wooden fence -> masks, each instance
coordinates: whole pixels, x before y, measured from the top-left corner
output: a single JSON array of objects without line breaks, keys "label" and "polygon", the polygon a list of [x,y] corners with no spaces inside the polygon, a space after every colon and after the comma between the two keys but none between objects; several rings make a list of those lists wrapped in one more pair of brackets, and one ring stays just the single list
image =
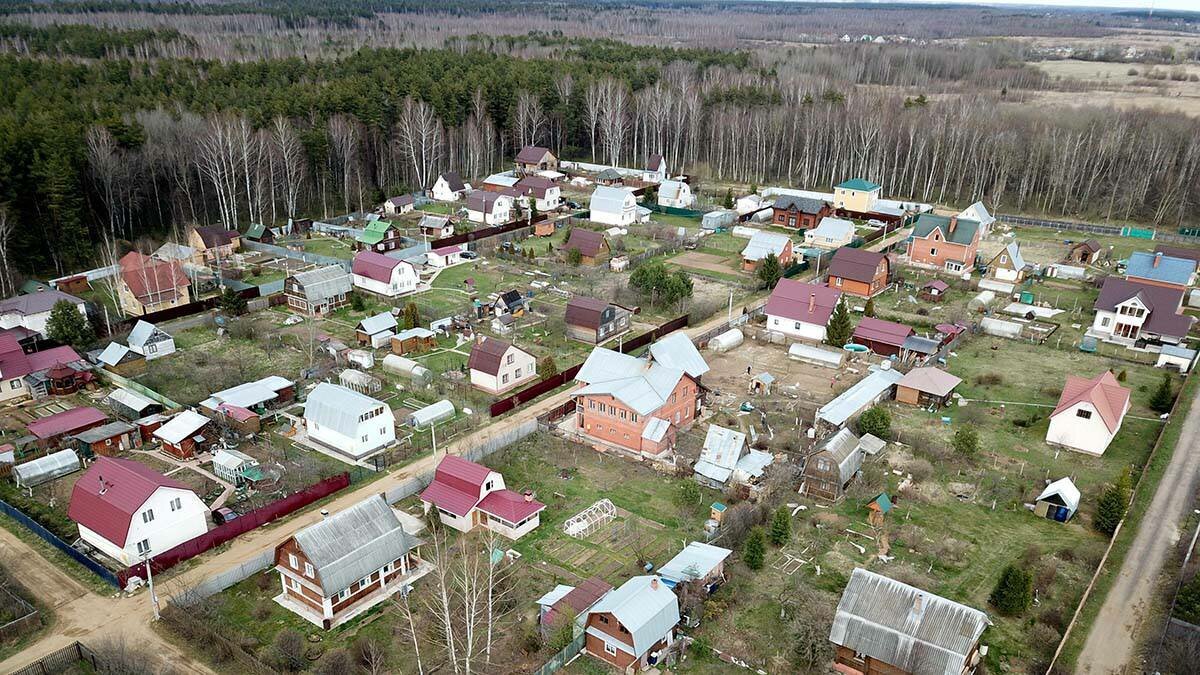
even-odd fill
[{"label": "wooden fence", "polygon": [[92,672],[105,672],[103,664],[92,650],[76,640],[73,644],[53,652],[21,669],[14,671],[13,675],[51,675],[79,669],[81,665],[89,665]]}]

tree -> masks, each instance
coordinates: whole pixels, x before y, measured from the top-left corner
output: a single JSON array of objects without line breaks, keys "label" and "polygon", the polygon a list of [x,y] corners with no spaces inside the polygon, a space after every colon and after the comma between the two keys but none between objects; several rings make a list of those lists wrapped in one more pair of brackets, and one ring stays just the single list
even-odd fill
[{"label": "tree", "polygon": [[559,371],[552,354],[546,354],[538,364],[538,370],[542,379],[548,379],[557,375]]},{"label": "tree", "polygon": [[989,598],[989,602],[1004,616],[1017,616],[1028,610],[1033,601],[1033,579],[1031,574],[1023,568],[1010,564],[1004,568],[995,588]]},{"label": "tree", "polygon": [[724,208],[729,209],[734,208],[735,204],[734,198],[731,190],[727,190],[724,197],[723,204]]},{"label": "tree", "polygon": [[826,342],[831,345],[841,347],[849,342],[853,333],[853,324],[844,300],[840,300],[833,313],[827,326],[827,335]]},{"label": "tree", "polygon": [[761,527],[756,527],[751,530],[749,535],[743,545],[742,555],[743,561],[751,570],[758,570],[762,568],[764,564],[765,550],[765,539],[763,531]]},{"label": "tree", "polygon": [[1161,413],[1168,413],[1172,409],[1174,402],[1174,397],[1170,373],[1164,373],[1162,380],[1153,395],[1150,402],[1150,408],[1156,412]]},{"label": "tree", "polygon": [[670,270],[661,262],[647,262],[637,267],[630,276],[629,285],[643,294],[649,297],[652,305],[656,305],[660,303],[672,304],[691,297],[693,293],[693,284],[687,273],[680,269]]},{"label": "tree", "polygon": [[869,317],[876,317],[876,312],[874,298],[868,298],[864,310],[864,316]]},{"label": "tree", "polygon": [[1194,625],[1200,624],[1200,575],[1196,575],[1182,586],[1177,596],[1173,613],[1177,617]]},{"label": "tree", "polygon": [[891,422],[890,413],[884,408],[877,405],[861,413],[857,422],[857,430],[862,435],[870,434],[884,440],[889,439],[891,434]]},{"label": "tree", "polygon": [[772,518],[768,535],[771,543],[776,546],[783,546],[789,541],[791,532],[791,523],[789,511],[786,506],[781,506],[775,512]]},{"label": "tree", "polygon": [[289,672],[298,672],[306,669],[309,664],[304,652],[304,645],[303,638],[300,633],[292,629],[283,629],[276,634],[272,649],[276,663],[282,670]]},{"label": "tree", "polygon": [[1095,529],[1109,536],[1115,533],[1117,527],[1125,515],[1128,505],[1132,488],[1132,479],[1127,467],[1114,483],[1108,485],[1102,493],[1097,502],[1097,511],[1092,523]]},{"label": "tree", "polygon": [[404,329],[412,329],[420,326],[421,320],[418,306],[412,301],[405,304],[402,313],[402,322]]},{"label": "tree", "polygon": [[656,186],[649,186],[644,190],[643,203],[648,204],[657,205],[658,201],[657,188]]},{"label": "tree", "polygon": [[242,314],[246,311],[248,303],[246,299],[233,289],[229,287],[224,287],[217,301],[217,307],[223,312],[232,315],[237,316]]},{"label": "tree", "polygon": [[567,262],[573,266],[577,266],[581,264],[583,259],[583,255],[579,248],[573,247],[567,251]]},{"label": "tree", "polygon": [[760,287],[764,289],[773,289],[783,275],[783,270],[777,256],[772,252],[767,255],[760,264],[756,272],[756,276],[760,283]]},{"label": "tree", "polygon": [[534,196],[530,195],[529,197],[528,216],[528,222],[532,223],[538,220],[538,210],[536,204],[536,200]]},{"label": "tree", "polygon": [[973,456],[978,453],[980,446],[979,436],[974,426],[959,426],[955,433],[952,442],[955,451],[964,456]]},{"label": "tree", "polygon": [[358,293],[351,293],[350,300],[351,309],[356,312],[361,312],[366,310],[366,303],[363,297]]},{"label": "tree", "polygon": [[61,344],[76,347],[83,347],[90,346],[95,340],[95,334],[91,325],[75,304],[67,300],[59,300],[53,305],[46,325],[47,335],[50,339]]},{"label": "tree", "polygon": [[675,497],[676,503],[682,508],[687,508],[699,503],[702,496],[699,487],[693,480],[688,479],[684,479],[679,482],[677,491]]}]

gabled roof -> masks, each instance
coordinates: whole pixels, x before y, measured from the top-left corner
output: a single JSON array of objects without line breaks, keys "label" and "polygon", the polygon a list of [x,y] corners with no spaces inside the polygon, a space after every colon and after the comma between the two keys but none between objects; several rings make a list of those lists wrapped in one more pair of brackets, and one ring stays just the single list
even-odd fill
[{"label": "gabled roof", "polygon": [[100,354],[98,358],[99,362],[103,365],[115,367],[125,361],[128,356],[131,359],[142,358],[142,356],[133,351],[127,346],[114,342],[110,342]]},{"label": "gabled roof", "polygon": [[705,543],[693,541],[679,553],[661,567],[658,572],[662,578],[675,582],[684,582],[705,578],[731,554],[731,550]]},{"label": "gabled roof", "polygon": [[15,335],[9,333],[0,335],[0,379],[8,380],[48,370],[58,364],[72,364],[81,361],[81,357],[68,345],[26,354],[22,349]]},{"label": "gabled roof", "polygon": [[1100,375],[1091,379],[1068,375],[1064,389],[1052,414],[1052,418],[1080,403],[1089,403],[1101,417],[1109,431],[1115,433],[1129,407],[1130,390],[1120,385],[1110,371],[1106,371]]},{"label": "gabled roof", "polygon": [[325,596],[333,596],[369,574],[403,557],[422,542],[405,532],[397,516],[381,495],[375,495],[297,532],[294,536],[297,545],[314,568]]},{"label": "gabled roof", "polygon": [[1096,310],[1115,311],[1116,306],[1135,298],[1149,310],[1149,315],[1143,323],[1142,330],[1161,335],[1181,338],[1187,335],[1195,318],[1191,316],[1179,313],[1185,292],[1181,289],[1154,285],[1110,276],[1106,278],[1094,306]]},{"label": "gabled roof", "polygon": [[710,423],[700,456],[694,467],[695,472],[719,483],[725,483],[733,473],[744,450],[746,437],[744,433]]},{"label": "gabled roof", "polygon": [[320,303],[342,294],[348,294],[353,290],[352,277],[339,265],[328,266],[294,274],[293,278],[301,285],[303,293],[307,301],[311,303]]},{"label": "gabled roof", "polygon": [[509,197],[509,195],[483,190],[479,190],[467,195],[466,206],[469,211],[478,211],[487,214],[492,213],[498,201],[502,197]]},{"label": "gabled roof", "polygon": [[97,425],[107,420],[107,416],[96,408],[90,407],[77,407],[34,420],[27,425],[28,432],[39,439],[48,439],[66,433],[74,432],[90,426]]},{"label": "gabled roof", "polygon": [[527,499],[524,495],[509,489],[503,489],[490,492],[476,506],[482,511],[513,524],[518,524],[546,508],[544,504],[532,498]]},{"label": "gabled roof", "polygon": [[202,226],[198,226],[194,228],[205,248],[209,249],[233,244],[232,243],[241,236],[237,231],[218,227]]},{"label": "gabled roof", "polygon": [[[136,298],[143,304],[154,304],[173,301],[187,294],[186,290],[190,285],[190,281],[177,261],[164,262],[152,260],[138,254],[139,258],[129,258],[135,254],[131,252],[122,261],[122,279]],[[123,264],[128,257],[129,264]]]},{"label": "gabled roof", "polygon": [[872,366],[869,374],[840,395],[820,408],[817,413],[817,418],[839,427],[847,422],[850,417],[856,414],[886,391],[897,384],[904,376],[895,369],[883,369]]},{"label": "gabled roof", "polygon": [[816,325],[826,326],[841,296],[841,292],[822,285],[811,284],[791,279],[781,279],[772,292],[764,309],[765,314]]},{"label": "gabled roof", "polygon": [[843,247],[836,250],[828,267],[830,276],[871,284],[875,276],[875,272],[880,262],[887,259],[885,254],[857,248]]},{"label": "gabled roof", "polygon": [[385,240],[388,236],[388,232],[393,228],[391,221],[383,220],[374,220],[367,224],[360,234],[356,235],[356,240],[367,245],[373,245]]},{"label": "gabled roof", "polygon": [[627,405],[640,415],[648,416],[665,404],[668,398],[685,374],[682,370],[604,348],[598,347],[593,350],[576,375],[576,380],[587,385],[576,391],[575,395],[610,395]]},{"label": "gabled roof", "polygon": [[749,261],[755,261],[765,259],[768,255],[773,253],[777,257],[781,257],[791,240],[787,235],[758,229],[754,234],[747,245],[741,253],[742,258]]},{"label": "gabled roof", "polygon": [[611,585],[598,577],[593,576],[588,578],[554,602],[545,618],[547,624],[553,624],[554,620],[558,613],[566,611],[573,615],[579,615],[586,611],[605,595],[613,589]]},{"label": "gabled roof", "polygon": [[351,273],[383,283],[390,283],[393,269],[406,262],[369,250],[364,250],[357,252],[352,262]]},{"label": "gabled roof", "polygon": [[1075,243],[1071,248],[1073,250],[1081,248],[1085,248],[1093,252],[1099,252],[1102,246],[1095,238]]},{"label": "gabled roof", "polygon": [[995,222],[995,219],[981,201],[977,201],[969,206],[958,214],[959,217],[977,221],[984,225],[989,225]]},{"label": "gabled roof", "polygon": [[794,210],[800,213],[815,215],[828,206],[828,202],[822,199],[786,194],[775,197],[772,208],[787,211]]},{"label": "gabled roof", "polygon": [[652,154],[647,158],[646,167],[647,171],[656,172],[664,165],[664,157],[660,154]]},{"label": "gabled roof", "polygon": [[1073,512],[1078,509],[1081,493],[1069,477],[1064,477],[1053,482],[1047,485],[1045,489],[1041,492],[1035,501],[1041,501],[1050,497],[1057,496],[1062,500],[1063,505],[1067,507]]},{"label": "gabled roof", "polygon": [[358,436],[359,420],[363,414],[382,407],[387,417],[391,415],[390,409],[383,403],[373,398],[338,385],[322,382],[315,387],[307,396],[304,409],[304,419],[308,422],[332,429],[340,435],[352,438]]},{"label": "gabled roof", "polygon": [[[846,484],[862,466],[863,454],[860,448],[860,440],[847,428],[842,428],[835,434],[823,442],[819,448],[819,452],[828,453],[838,467],[841,483]],[[812,461],[811,457],[808,461]]]},{"label": "gabled roof", "polygon": [[593,257],[599,255],[603,252],[606,241],[603,233],[576,227],[572,231],[564,247],[568,251],[572,249],[578,249],[583,256]]},{"label": "gabled roof", "polygon": [[357,329],[363,331],[369,335],[373,335],[387,331],[394,331],[398,325],[396,318],[389,312],[386,311],[363,319],[357,324]]},{"label": "gabled roof", "polygon": [[465,184],[458,172],[454,171],[448,171],[441,174],[440,178],[445,180],[450,190],[456,192],[461,191],[465,189]]},{"label": "gabled roof", "polygon": [[472,346],[468,363],[468,369],[485,373],[491,375],[497,375],[502,365],[504,356],[511,347],[523,353],[528,353],[501,339],[484,336],[482,340]]},{"label": "gabled roof", "polygon": [[615,214],[621,214],[629,205],[636,205],[636,200],[631,191],[623,187],[609,186],[597,186],[589,198],[589,210],[593,212],[599,212]]},{"label": "gabled roof", "polygon": [[442,230],[451,223],[449,217],[445,216],[440,216],[433,214],[424,214],[418,223],[418,227],[422,229]]},{"label": "gabled roof", "polygon": [[1126,277],[1144,279],[1184,286],[1188,285],[1196,271],[1197,265],[1196,261],[1189,259],[1172,257],[1164,254],[1139,251],[1131,254],[1128,260],[1126,268]]},{"label": "gabled roof", "polygon": [[158,334],[170,336],[153,324],[142,320],[138,320],[128,337],[127,342],[129,346],[145,346],[156,333]]},{"label": "gabled roof", "polygon": [[212,393],[209,398],[203,401],[200,405],[213,409],[222,404],[227,404],[247,408],[251,408],[275,399],[282,390],[295,386],[293,381],[281,376],[274,375],[264,377],[254,381],[243,383],[227,389]]},{"label": "gabled roof", "polygon": [[544,199],[548,191],[556,186],[555,182],[543,177],[530,175],[522,178],[513,186],[525,193],[531,194],[540,199]]},{"label": "gabled roof", "polygon": [[132,518],[151,495],[161,487],[177,489],[192,492],[186,485],[156,472],[145,465],[135,461],[99,455],[73,488],[68,514],[70,519],[119,546],[125,546]]},{"label": "gabled roof", "polygon": [[1028,265],[1024,260],[1020,250],[1018,242],[1014,241],[1008,244],[999,252],[993,257],[992,262],[996,264],[1001,255],[1006,256],[1012,269],[1019,271],[1024,269]]},{"label": "gabled roof", "polygon": [[905,672],[917,672],[928,675],[959,675],[966,669],[966,663],[981,635],[990,622],[983,612],[857,567],[853,572],[837,608],[830,634],[832,643],[871,657]]},{"label": "gabled roof", "polygon": [[83,304],[83,300],[54,289],[46,289],[33,293],[18,295],[0,301],[0,314],[16,314],[27,316],[49,312],[58,301],[66,301],[74,305],[78,306]]},{"label": "gabled roof", "polygon": [[681,181],[671,180],[663,180],[659,187],[658,194],[660,199],[674,200],[682,198],[682,194],[685,190],[690,188],[687,184]]},{"label": "gabled roof", "polygon": [[153,436],[169,444],[177,444],[195,435],[210,422],[209,418],[191,410],[185,410],[154,431]]},{"label": "gabled roof", "polygon": [[387,203],[395,207],[403,207],[415,203],[415,200],[413,196],[409,194],[388,198]]},{"label": "gabled roof", "polygon": [[859,191],[872,191],[880,189],[880,185],[861,178],[855,178],[843,182],[835,186],[836,188]]},{"label": "gabled roof", "polygon": [[697,379],[708,372],[710,368],[688,335],[682,332],[675,332],[653,343],[649,349],[650,356],[655,362],[668,367],[682,370],[690,376]]},{"label": "gabled roof", "polygon": [[1186,259],[1194,261],[1200,264],[1200,249],[1178,247],[1163,245],[1157,245],[1155,248],[1155,253],[1162,253],[1167,256]]},{"label": "gabled roof", "polygon": [[537,146],[524,146],[516,157],[516,161],[522,163],[531,163],[535,164],[541,162],[547,154],[552,154],[548,148]]},{"label": "gabled roof", "polygon": [[[940,231],[942,238],[951,243],[965,246],[969,246],[974,239],[981,224],[977,221],[956,216],[942,216],[929,213],[924,213],[919,215],[913,227],[912,237],[922,239],[930,237],[935,230]],[[955,220],[955,225],[951,233],[951,219]]]},{"label": "gabled roof", "polygon": [[446,455],[438,465],[433,481],[420,495],[421,499],[458,516],[466,516],[478,505],[486,480],[494,472],[484,466],[455,455]]},{"label": "gabled roof", "polygon": [[[610,592],[592,607],[588,614],[610,613],[628,630],[632,641],[632,645],[624,645],[635,657],[644,654],[656,643],[666,637],[679,621],[678,601],[673,591],[656,576],[648,575],[634,577],[625,582],[622,586]],[[614,640],[610,635],[601,639]]]},{"label": "gabled roof", "polygon": [[939,397],[943,397],[949,394],[962,382],[961,378],[934,367],[920,367],[912,370],[908,373],[898,382],[898,386],[913,389]]},{"label": "gabled roof", "polygon": [[843,219],[830,216],[827,216],[822,218],[817,227],[805,233],[806,237],[810,233],[814,236],[827,238],[835,241],[839,241],[852,238],[855,232],[855,225],[850,221]]},{"label": "gabled roof", "polygon": [[853,339],[875,342],[898,347],[902,347],[906,338],[914,333],[914,329],[909,326],[872,317],[863,317],[853,332]]},{"label": "gabled roof", "polygon": [[608,302],[584,296],[574,296],[568,301],[565,312],[565,324],[572,326],[581,326],[593,329],[599,328],[604,310],[610,306]]}]

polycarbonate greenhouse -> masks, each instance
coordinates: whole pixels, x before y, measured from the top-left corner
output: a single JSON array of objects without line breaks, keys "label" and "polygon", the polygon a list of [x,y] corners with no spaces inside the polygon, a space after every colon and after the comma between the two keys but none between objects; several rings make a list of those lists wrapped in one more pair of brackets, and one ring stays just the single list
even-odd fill
[{"label": "polycarbonate greenhouse", "polygon": [[17,484],[21,487],[31,487],[43,484],[79,470],[81,466],[79,458],[74,450],[63,450],[38,459],[15,466],[12,473]]}]

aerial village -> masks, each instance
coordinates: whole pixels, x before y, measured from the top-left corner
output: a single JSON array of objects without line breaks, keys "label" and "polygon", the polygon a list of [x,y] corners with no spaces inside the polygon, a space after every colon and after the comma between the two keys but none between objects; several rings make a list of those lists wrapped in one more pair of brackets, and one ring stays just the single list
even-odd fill
[{"label": "aerial village", "polygon": [[793,652],[810,654],[807,672],[924,673],[1020,672],[1059,641],[1109,542],[1107,495],[1145,467],[1197,353],[1194,348],[1199,251],[1164,232],[1083,230],[993,215],[982,202],[960,209],[893,199],[875,177],[846,176],[828,192],[779,186],[744,192],[699,183],[656,154],[636,168],[562,161],[547,147],[523,147],[505,172],[472,178],[444,172],[428,191],[392,196],[371,211],[239,230],[197,225],[177,240],[121,252],[106,266],[51,280],[30,280],[0,307],[0,508],[56,568],[125,607],[184,612],[187,641],[220,672],[301,671],[352,648],[369,672],[797,672]]}]

